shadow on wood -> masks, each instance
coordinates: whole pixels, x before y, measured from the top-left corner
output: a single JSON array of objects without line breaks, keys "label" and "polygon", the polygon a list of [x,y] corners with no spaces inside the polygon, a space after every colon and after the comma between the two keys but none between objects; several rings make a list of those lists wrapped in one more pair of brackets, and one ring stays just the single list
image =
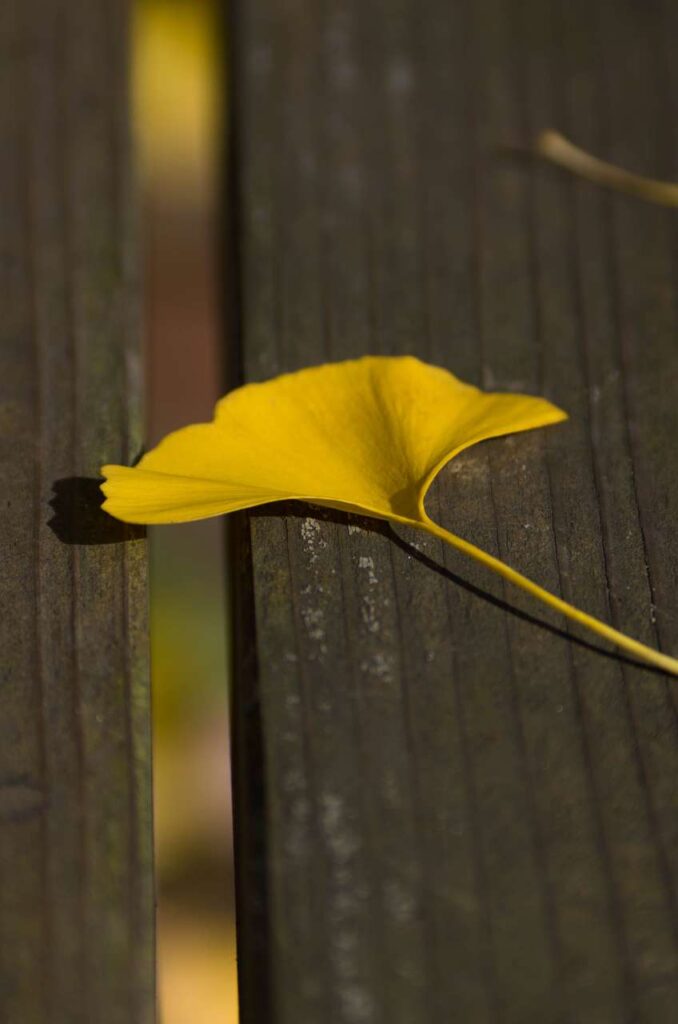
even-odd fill
[{"label": "shadow on wood", "polygon": [[94,545],[119,543],[145,537],[144,527],[124,523],[115,519],[102,510],[104,498],[100,488],[101,480],[96,478],[72,477],[54,481],[54,495],[49,504],[54,514],[47,524],[62,543],[74,545]]},{"label": "shadow on wood", "polygon": [[356,525],[364,532],[389,539],[410,558],[414,559],[427,568],[471,595],[487,602],[496,608],[522,622],[530,624],[570,643],[608,659],[641,669],[659,677],[666,677],[664,672],[599,645],[572,635],[565,629],[559,628],[536,616],[526,612],[484,589],[468,581],[419,549],[391,525],[385,522],[293,501],[256,508],[249,513],[253,516],[269,516],[272,510],[280,510],[281,515],[302,519],[312,518],[347,528],[351,525]]}]

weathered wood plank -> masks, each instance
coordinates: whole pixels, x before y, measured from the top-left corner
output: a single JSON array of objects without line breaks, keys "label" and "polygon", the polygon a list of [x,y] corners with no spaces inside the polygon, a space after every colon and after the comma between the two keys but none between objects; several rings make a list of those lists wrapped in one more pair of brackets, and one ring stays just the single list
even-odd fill
[{"label": "weathered wood plank", "polygon": [[[545,394],[573,414],[564,427],[482,445],[445,470],[430,500],[435,518],[576,603],[649,643],[678,652],[678,482],[672,450],[678,431],[678,330],[675,219],[671,213],[596,189],[515,154],[541,130],[555,126],[598,154],[657,177],[676,177],[676,11],[662,3],[471,0],[313,2],[308,0],[244,0],[236,4],[234,34],[239,281],[243,377],[255,380],[311,363],[372,352],[417,354],[485,387]],[[558,620],[432,541],[406,537],[416,551],[373,524],[292,505],[244,517],[237,527],[236,769],[242,1007],[244,1021],[309,1022],[672,1021],[678,997],[678,736],[675,687],[665,678],[567,637]]]},{"label": "weathered wood plank", "polygon": [[145,543],[139,534],[108,525],[97,507],[96,477],[102,461],[131,461],[140,447],[139,331],[136,232],[130,165],[127,89],[127,8],[116,0],[13,0],[0,6],[0,473],[0,875],[0,1018],[8,1024],[151,1021],[154,1016],[153,915]]}]

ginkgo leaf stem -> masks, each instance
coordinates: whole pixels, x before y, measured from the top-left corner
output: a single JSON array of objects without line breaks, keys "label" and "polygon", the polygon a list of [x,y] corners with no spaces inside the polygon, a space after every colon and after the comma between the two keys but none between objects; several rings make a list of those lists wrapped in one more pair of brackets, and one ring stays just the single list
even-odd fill
[{"label": "ginkgo leaf stem", "polygon": [[550,130],[542,133],[535,142],[534,149],[536,153],[561,167],[594,183],[620,191],[644,200],[671,207],[678,207],[678,184],[651,179],[628,171],[595,157],[572,143],[557,132]]},{"label": "ginkgo leaf stem", "polygon": [[554,595],[498,559],[428,519],[417,522],[417,526],[477,561],[540,601],[631,655],[678,677],[678,659],[669,656],[633,639]]}]

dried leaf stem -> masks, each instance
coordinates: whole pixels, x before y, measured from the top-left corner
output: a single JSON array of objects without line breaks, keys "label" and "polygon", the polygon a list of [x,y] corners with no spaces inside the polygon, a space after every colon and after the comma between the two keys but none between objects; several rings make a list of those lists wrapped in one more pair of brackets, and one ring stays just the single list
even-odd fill
[{"label": "dried leaf stem", "polygon": [[537,138],[534,147],[536,153],[563,168],[596,184],[615,189],[641,199],[665,206],[678,208],[678,184],[655,180],[629,172],[595,157],[570,142],[560,134],[554,131],[545,131]]},{"label": "dried leaf stem", "polygon": [[673,675],[678,676],[678,659],[671,657],[633,639],[554,595],[507,565],[502,561],[427,519],[416,524],[420,528],[467,555],[553,609],[634,657]]}]

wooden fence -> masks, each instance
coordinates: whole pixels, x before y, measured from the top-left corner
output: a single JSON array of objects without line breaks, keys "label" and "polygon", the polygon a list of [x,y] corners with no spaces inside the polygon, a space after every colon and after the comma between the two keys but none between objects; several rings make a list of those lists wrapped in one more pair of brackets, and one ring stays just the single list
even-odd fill
[{"label": "wooden fence", "polygon": [[[480,445],[444,471],[430,498],[435,518],[573,602],[652,645],[678,653],[678,311],[676,221],[671,211],[602,191],[528,157],[534,135],[554,127],[606,159],[660,178],[677,177],[678,8],[660,0],[524,0],[234,0],[230,13],[231,139],[225,292],[232,293],[228,385],[327,360],[372,353],[413,353],[488,388],[545,394],[572,414],[564,427]],[[232,525],[235,780],[241,1006],[243,1024],[443,1024],[461,1022],[673,1022],[678,1003],[678,724],[675,684],[566,631],[560,620],[435,543],[352,517],[291,504],[236,517]],[[96,476],[102,462],[132,462],[140,448],[138,240],[129,148],[127,11],[118,0],[7,0],[0,8],[0,1019],[8,1024],[145,1024],[155,1017],[145,541],[100,513]]]}]

